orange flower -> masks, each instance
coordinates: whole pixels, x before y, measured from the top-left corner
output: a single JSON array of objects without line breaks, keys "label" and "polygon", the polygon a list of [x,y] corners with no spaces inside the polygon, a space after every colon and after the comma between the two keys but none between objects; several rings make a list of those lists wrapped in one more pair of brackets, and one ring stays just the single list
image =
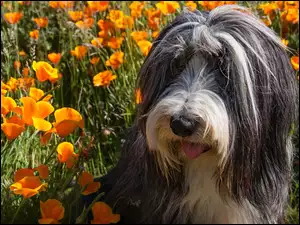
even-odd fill
[{"label": "orange flower", "polygon": [[29,73],[29,68],[25,67],[24,69],[23,67],[22,73],[24,77],[27,77]]},{"label": "orange flower", "polygon": [[187,1],[185,4],[185,5],[189,10],[193,11],[197,8],[197,4],[192,1]]},{"label": "orange flower", "polygon": [[2,95],[1,96],[1,114],[5,116],[8,113],[15,107],[18,105],[16,103],[15,100],[10,97],[6,97]]},{"label": "orange flower", "polygon": [[142,103],[142,97],[140,88],[139,87],[136,91],[136,104],[138,104]]},{"label": "orange flower", "polygon": [[161,11],[158,9],[151,8],[146,10],[145,11],[145,15],[148,19],[147,25],[153,30],[158,30],[159,28],[160,19],[161,15]]},{"label": "orange flower", "polygon": [[18,83],[17,79],[16,79],[12,77],[10,77],[9,82],[8,80],[7,85],[11,88],[9,89],[13,91],[17,90],[18,84]]},{"label": "orange flower", "polygon": [[299,69],[299,57],[298,56],[295,56],[291,57],[291,62],[294,69],[298,71]]},{"label": "orange flower", "polygon": [[49,55],[48,53],[48,58],[52,63],[56,64],[60,61],[61,57],[61,53],[50,53]]},{"label": "orange flower", "polygon": [[62,108],[55,111],[54,114],[56,122],[53,123],[54,128],[55,126],[56,132],[60,137],[64,137],[68,135],[74,131],[77,127],[80,127],[82,130],[84,127],[84,122],[79,112],[71,108],[65,108]]},{"label": "orange flower", "polygon": [[[29,91],[29,97],[33,98],[36,102],[41,99],[41,97],[45,96],[44,95],[44,91],[43,90],[32,87],[31,87]],[[49,101],[51,99],[52,95],[49,94],[40,101]]]},{"label": "orange flower", "polygon": [[83,21],[81,20],[75,23],[77,24],[75,24],[78,28],[83,29],[87,29],[92,27],[94,23],[94,19],[92,18],[86,18],[88,19],[84,19]]},{"label": "orange flower", "polygon": [[115,26],[120,29],[124,29],[129,28],[130,30],[133,26],[134,22],[132,17],[130,16],[125,15],[115,21]]},{"label": "orange flower", "polygon": [[260,4],[258,8],[263,10],[265,15],[269,15],[270,16],[277,8],[278,10],[278,4],[277,6],[276,2],[272,3],[268,3]]},{"label": "orange flower", "polygon": [[144,31],[135,31],[131,33],[131,37],[133,38],[136,43],[137,43],[142,40],[144,40],[148,38],[148,33]]},{"label": "orange flower", "polygon": [[96,38],[92,40],[91,43],[93,46],[97,47],[101,47],[101,46],[103,43],[103,38]]},{"label": "orange flower", "polygon": [[138,42],[138,46],[139,46],[141,51],[144,56],[147,56],[152,46],[152,43],[146,40],[143,40]]},{"label": "orange flower", "polygon": [[104,11],[108,8],[109,4],[109,1],[87,1],[89,10],[94,13],[95,12],[99,12],[100,10],[100,12]]},{"label": "orange flower", "polygon": [[58,1],[58,3],[59,7],[64,9],[67,8],[65,9],[72,8],[73,8],[74,4],[74,1]]},{"label": "orange flower", "polygon": [[36,23],[39,28],[43,28],[47,26],[48,24],[48,18],[44,17],[42,18],[34,18],[34,22]]},{"label": "orange flower", "polygon": [[37,221],[41,224],[59,224],[59,220],[61,220],[64,216],[65,209],[64,208],[62,204],[62,203],[55,199],[49,199],[45,202],[40,201],[40,209],[42,218]]},{"label": "orange flower", "polygon": [[118,38],[114,37],[111,37],[108,42],[107,44],[109,48],[110,46],[112,49],[116,49],[120,48],[124,39],[123,37]]},{"label": "orange flower", "polygon": [[281,19],[285,21],[286,22],[295,24],[299,22],[299,9],[293,8],[289,9],[288,9],[281,13]]},{"label": "orange flower", "polygon": [[84,171],[85,172],[82,172],[78,180],[78,184],[83,188],[85,187],[85,188],[82,194],[84,195],[88,195],[97,191],[100,187],[100,182],[94,182],[93,176],[89,173]]},{"label": "orange flower", "polygon": [[115,80],[117,76],[112,74],[112,72],[110,71],[104,71],[99,73],[93,77],[93,82],[94,86],[108,86],[112,80]]},{"label": "orange flower", "polygon": [[165,15],[171,14],[176,12],[176,8],[177,10],[180,6],[178,2],[174,1],[161,1],[163,2],[156,3],[156,7],[161,10],[161,12]]},{"label": "orange flower", "polygon": [[17,182],[27,176],[34,176],[34,170],[32,169],[26,168],[22,168],[18,170],[15,173],[14,178],[14,182]]},{"label": "orange flower", "polygon": [[8,13],[5,13],[4,16],[5,20],[9,23],[11,24],[15,24],[19,22],[19,20],[23,17],[23,13],[19,12],[12,12]]},{"label": "orange flower", "polygon": [[42,179],[47,179],[49,175],[49,169],[47,165],[42,164],[37,167],[33,169],[37,171],[38,171],[39,175]]},{"label": "orange flower", "polygon": [[80,60],[81,59],[86,55],[88,50],[86,46],[78,46],[73,50],[71,50],[71,55],[75,56],[76,58]]},{"label": "orange flower", "polygon": [[115,27],[113,22],[109,20],[105,20],[101,19],[97,22],[98,27],[102,30],[103,30],[107,32],[112,32]]},{"label": "orange flower", "polygon": [[68,11],[68,13],[71,19],[75,22],[76,22],[82,19],[83,17],[83,12],[81,11]]},{"label": "orange flower", "polygon": [[38,39],[39,35],[39,30],[34,30],[29,32],[30,37],[34,39]]},{"label": "orange flower", "polygon": [[49,6],[56,9],[57,8],[59,7],[58,1],[49,1]]},{"label": "orange flower", "polygon": [[117,52],[113,53],[110,57],[109,60],[106,61],[106,66],[111,66],[114,70],[118,69],[120,65],[124,62],[123,57],[124,57],[124,53],[122,52]]},{"label": "orange flower", "polygon": [[152,38],[157,38],[159,34],[160,31],[153,31],[152,34]]},{"label": "orange flower", "polygon": [[143,8],[144,8],[144,3],[142,3],[138,1],[135,1],[131,3],[129,7],[131,10],[131,15],[133,18],[137,18],[141,17]]},{"label": "orange flower", "polygon": [[21,65],[20,61],[14,61],[14,66],[15,70],[18,70],[21,66]]},{"label": "orange flower", "polygon": [[21,56],[26,56],[26,53],[24,51],[20,51],[19,54]]},{"label": "orange flower", "polygon": [[203,8],[207,10],[211,10],[219,6],[229,4],[236,4],[236,1],[198,1],[198,2]]},{"label": "orange flower", "polygon": [[47,121],[43,119],[45,118],[51,114],[54,110],[53,106],[49,103],[45,101],[34,102],[36,101],[33,98],[29,97],[23,97],[19,100],[23,103],[24,107],[23,114],[23,119],[25,123],[29,125],[33,125],[37,130],[46,131],[50,130],[52,126],[50,125],[52,124]]},{"label": "orange flower", "polygon": [[118,214],[114,214],[113,215],[112,210],[106,203],[102,202],[96,202],[92,207],[92,211],[94,220],[91,220],[91,224],[103,224],[116,223],[120,221],[120,215]]},{"label": "orange flower", "polygon": [[11,185],[10,188],[15,194],[24,196],[24,198],[29,198],[37,194],[42,191],[45,191],[48,185],[47,183],[41,183],[40,178],[35,176],[25,176],[25,177]]},{"label": "orange flower", "polygon": [[109,16],[107,18],[111,20],[113,22],[115,22],[120,19],[124,16],[124,13],[120,10],[110,10],[109,12]]},{"label": "orange flower", "polygon": [[33,69],[36,73],[37,78],[40,82],[44,82],[47,80],[58,78],[58,70],[55,68],[54,68],[48,63],[44,61],[38,61],[40,62],[33,61],[32,67]]},{"label": "orange flower", "polygon": [[100,58],[98,57],[94,57],[90,59],[90,63],[94,65],[95,65],[99,62]]},{"label": "orange flower", "polygon": [[18,137],[25,129],[25,127],[14,123],[13,123],[6,122],[1,124],[1,129],[4,133],[8,139],[8,140],[12,140]]},{"label": "orange flower", "polygon": [[74,148],[72,144],[68,142],[63,142],[59,144],[57,148],[58,156],[58,160],[63,163],[65,163],[66,161],[67,168],[71,168],[75,162],[78,158],[78,154],[75,154],[74,152]]}]

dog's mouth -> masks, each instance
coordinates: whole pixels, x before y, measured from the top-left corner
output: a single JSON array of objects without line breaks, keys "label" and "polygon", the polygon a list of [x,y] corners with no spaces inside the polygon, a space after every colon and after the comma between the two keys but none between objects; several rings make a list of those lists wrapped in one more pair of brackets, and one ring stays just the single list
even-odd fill
[{"label": "dog's mouth", "polygon": [[210,150],[211,148],[211,146],[206,144],[197,143],[193,143],[185,141],[184,141],[180,143],[183,151],[189,159],[194,159],[201,155],[202,154]]}]

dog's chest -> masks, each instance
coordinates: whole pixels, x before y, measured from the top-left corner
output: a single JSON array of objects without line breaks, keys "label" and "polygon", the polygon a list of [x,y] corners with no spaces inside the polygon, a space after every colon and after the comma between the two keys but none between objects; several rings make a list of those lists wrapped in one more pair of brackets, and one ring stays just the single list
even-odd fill
[{"label": "dog's chest", "polygon": [[[247,208],[239,206],[237,206],[234,202],[229,200],[226,202],[223,201],[216,187],[216,180],[213,175],[216,169],[216,161],[215,157],[211,157],[208,153],[207,155],[203,155],[202,160],[199,160],[199,162],[193,162],[186,167],[186,183],[188,191],[180,204],[185,215],[189,215],[187,219],[194,223],[251,223],[251,212],[247,212]],[[249,209],[250,211],[253,209]]]}]

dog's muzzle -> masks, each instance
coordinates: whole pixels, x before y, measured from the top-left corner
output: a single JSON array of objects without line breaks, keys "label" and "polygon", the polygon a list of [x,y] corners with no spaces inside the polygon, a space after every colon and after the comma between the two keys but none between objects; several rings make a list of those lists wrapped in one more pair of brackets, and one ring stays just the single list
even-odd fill
[{"label": "dog's muzzle", "polygon": [[170,122],[170,126],[174,134],[183,137],[191,136],[197,128],[199,124],[196,120],[191,119],[186,116],[180,115],[175,115],[171,117]]}]

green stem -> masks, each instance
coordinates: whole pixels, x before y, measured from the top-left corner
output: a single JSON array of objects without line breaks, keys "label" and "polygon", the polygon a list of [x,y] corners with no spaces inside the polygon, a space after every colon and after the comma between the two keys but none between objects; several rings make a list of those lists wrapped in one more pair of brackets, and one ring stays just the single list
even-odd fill
[{"label": "green stem", "polygon": [[13,220],[12,218],[11,224],[14,224],[14,222],[20,210],[26,201],[26,198],[23,198],[15,214],[14,215]]},{"label": "green stem", "polygon": [[87,209],[85,207],[82,213],[76,220],[75,224],[80,224],[84,223],[85,220],[88,214],[88,213],[96,202],[106,193],[103,192],[97,195],[97,196],[89,206]]}]

